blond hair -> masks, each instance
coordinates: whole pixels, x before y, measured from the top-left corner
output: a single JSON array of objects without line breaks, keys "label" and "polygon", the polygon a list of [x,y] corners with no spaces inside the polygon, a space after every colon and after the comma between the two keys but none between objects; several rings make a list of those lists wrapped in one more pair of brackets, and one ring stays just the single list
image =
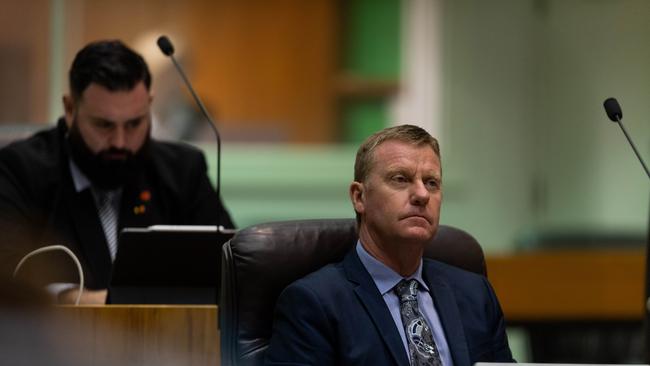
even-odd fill
[{"label": "blond hair", "polygon": [[426,131],[418,126],[410,125],[402,125],[398,126],[386,128],[375,133],[367,138],[361,145],[357,151],[354,168],[354,181],[363,182],[367,177],[372,167],[374,158],[373,154],[375,149],[384,142],[391,140],[395,140],[417,146],[430,146],[440,160],[440,151],[438,141]]}]

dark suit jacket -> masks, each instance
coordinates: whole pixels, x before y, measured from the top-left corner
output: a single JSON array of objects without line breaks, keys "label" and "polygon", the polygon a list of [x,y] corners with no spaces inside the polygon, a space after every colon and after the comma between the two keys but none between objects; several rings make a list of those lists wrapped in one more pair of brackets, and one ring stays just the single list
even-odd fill
[{"label": "dark suit jacket", "polygon": [[[408,357],[395,324],[385,303],[369,274],[353,249],[340,263],[327,266],[292,284],[283,291],[277,303],[273,332],[266,358],[266,365],[409,365]],[[503,316],[494,292],[485,277],[425,258],[422,275],[429,288],[446,335],[454,366],[470,366],[476,362],[514,362],[507,341]]]},{"label": "dark suit jacket", "polygon": [[[108,284],[111,268],[111,260],[95,204],[89,188],[77,193],[74,187],[69,167],[66,139],[67,128],[61,119],[56,128],[40,132],[28,139],[14,143],[0,150],[0,258],[3,270],[12,271],[18,260],[31,249],[51,244],[65,244],[80,258],[86,277],[86,285],[90,288],[105,288]],[[206,165],[202,152],[188,145],[151,141],[151,158],[134,183],[124,187],[120,209],[118,227],[144,227],[155,224],[198,225],[215,225],[219,212],[220,224],[226,227],[234,227],[230,217],[209,182],[206,172]],[[50,282],[77,281],[76,270],[71,260],[64,255],[47,253],[34,258],[26,272]],[[144,207],[144,212],[133,208]]]}]

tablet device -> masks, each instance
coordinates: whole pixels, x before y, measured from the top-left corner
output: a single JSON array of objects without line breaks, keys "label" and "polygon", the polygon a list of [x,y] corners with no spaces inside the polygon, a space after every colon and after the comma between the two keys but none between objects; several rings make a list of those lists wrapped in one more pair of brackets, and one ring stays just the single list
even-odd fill
[{"label": "tablet device", "polygon": [[235,230],[219,228],[215,226],[169,226],[157,225],[146,228],[125,228],[120,232],[118,249],[112,270],[107,303],[118,304],[217,304],[220,282],[221,246],[234,235]]}]

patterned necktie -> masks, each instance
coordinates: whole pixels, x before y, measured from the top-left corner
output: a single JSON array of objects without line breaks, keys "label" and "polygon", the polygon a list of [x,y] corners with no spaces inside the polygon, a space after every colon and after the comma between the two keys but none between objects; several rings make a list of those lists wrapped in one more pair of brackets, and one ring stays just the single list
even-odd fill
[{"label": "patterned necktie", "polygon": [[431,330],[424,318],[419,312],[417,299],[418,289],[418,282],[414,279],[409,280],[402,280],[395,286],[394,290],[400,301],[400,311],[401,317],[405,330],[405,334],[407,341],[410,360],[412,366],[426,365],[435,366],[441,366],[442,364],[438,350],[433,339]]},{"label": "patterned necktie", "polygon": [[117,223],[118,217],[116,206],[116,199],[119,195],[117,191],[98,191],[98,197],[99,215],[112,261],[115,259],[117,248]]}]

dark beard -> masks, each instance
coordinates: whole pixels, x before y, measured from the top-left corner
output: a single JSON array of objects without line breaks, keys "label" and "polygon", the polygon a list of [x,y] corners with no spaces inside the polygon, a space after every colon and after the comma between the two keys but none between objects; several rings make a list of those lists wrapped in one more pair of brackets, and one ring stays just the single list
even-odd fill
[{"label": "dark beard", "polygon": [[[144,144],[135,154],[125,149],[111,148],[101,151],[96,154],[92,152],[83,139],[77,125],[77,121],[74,121],[71,126],[67,138],[69,150],[71,157],[75,163],[91,182],[94,187],[105,190],[111,190],[116,189],[134,180],[142,170],[149,157],[150,135],[148,131]],[[107,157],[116,153],[123,154],[127,157],[124,159],[111,159]]]}]

